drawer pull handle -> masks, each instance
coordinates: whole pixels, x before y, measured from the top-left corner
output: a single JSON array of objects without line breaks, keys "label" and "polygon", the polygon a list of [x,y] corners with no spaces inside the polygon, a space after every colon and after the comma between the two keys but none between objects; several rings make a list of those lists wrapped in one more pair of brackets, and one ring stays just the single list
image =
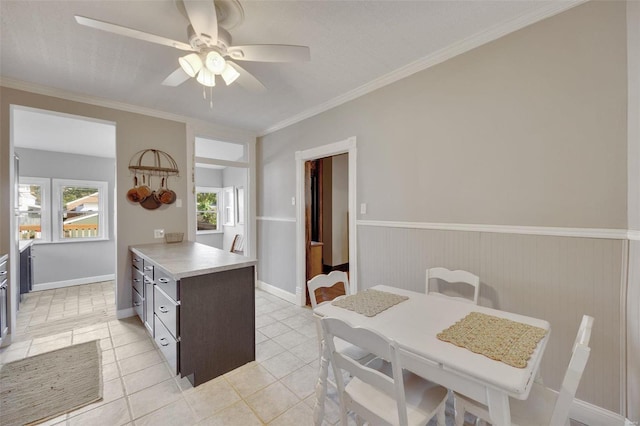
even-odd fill
[{"label": "drawer pull handle", "polygon": [[0,271],[0,276],[2,276],[7,275],[7,271]]},{"label": "drawer pull handle", "polygon": [[160,278],[157,280],[161,283],[165,284],[169,282],[170,281],[166,278]]},{"label": "drawer pull handle", "polygon": [[169,313],[169,310],[165,307],[167,306],[159,306],[158,308],[161,313]]},{"label": "drawer pull handle", "polygon": [[145,278],[144,282],[147,284],[151,284],[153,283],[152,280],[151,280],[147,278]]},{"label": "drawer pull handle", "polygon": [[167,339],[163,337],[164,338],[159,339],[159,341],[162,347],[163,346],[168,346],[169,344],[168,340]]},{"label": "drawer pull handle", "polygon": [[134,306],[136,306],[136,307],[141,305],[141,303],[139,302],[134,302]]},{"label": "drawer pull handle", "polygon": [[138,278],[136,278],[132,281],[136,282],[140,282],[140,279]]},{"label": "drawer pull handle", "polygon": [[153,270],[153,266],[145,266],[144,269],[146,271],[151,271]]},{"label": "drawer pull handle", "polygon": [[134,257],[133,262],[140,262],[141,259],[137,258],[135,258]]}]

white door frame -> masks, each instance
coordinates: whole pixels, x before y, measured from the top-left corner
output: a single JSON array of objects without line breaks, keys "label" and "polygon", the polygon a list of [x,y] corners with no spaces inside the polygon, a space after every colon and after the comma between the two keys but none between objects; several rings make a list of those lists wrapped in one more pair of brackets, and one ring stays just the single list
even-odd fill
[{"label": "white door frame", "polygon": [[354,136],[342,141],[302,151],[295,152],[296,166],[296,247],[296,299],[299,306],[304,306],[306,301],[306,258],[305,235],[305,162],[311,160],[347,153],[348,157],[348,201],[349,251],[349,264],[350,284],[353,292],[357,291],[357,239],[356,216],[357,212],[356,205],[356,168],[357,160],[356,137]]}]

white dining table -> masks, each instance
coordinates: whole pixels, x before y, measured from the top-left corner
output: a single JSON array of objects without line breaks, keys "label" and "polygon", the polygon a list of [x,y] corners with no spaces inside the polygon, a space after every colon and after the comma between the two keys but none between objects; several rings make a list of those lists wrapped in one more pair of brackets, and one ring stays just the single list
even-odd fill
[{"label": "white dining table", "polygon": [[[350,310],[335,306],[329,301],[317,306],[313,312],[320,317],[335,317],[357,326],[372,329],[397,342],[406,359],[405,368],[425,378],[488,406],[492,425],[507,426],[511,424],[509,402],[509,397],[523,400],[527,398],[540,364],[550,333],[550,324],[543,320],[445,298],[378,284],[373,289],[405,296],[407,299],[372,317],[368,317]],[[517,368],[438,339],[436,335],[471,313],[478,312],[527,324],[545,329],[547,333],[539,342],[525,368]],[[329,360],[329,356],[324,347],[321,358],[314,413],[314,421],[319,426],[324,416],[324,403]]]}]

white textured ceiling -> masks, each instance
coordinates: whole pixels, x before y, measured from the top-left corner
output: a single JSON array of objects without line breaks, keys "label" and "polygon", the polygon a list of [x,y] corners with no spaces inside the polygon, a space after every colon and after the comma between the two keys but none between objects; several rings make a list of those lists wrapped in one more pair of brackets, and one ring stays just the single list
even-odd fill
[{"label": "white textured ceiling", "polygon": [[310,46],[311,62],[289,64],[242,62],[243,66],[267,86],[267,92],[257,94],[248,92],[238,85],[218,86],[213,89],[214,104],[212,110],[202,96],[202,87],[193,79],[175,88],[162,86],[160,82],[177,67],[177,60],[182,51],[81,26],[73,20],[76,14],[110,22],[185,42],[187,21],[178,11],[173,0],[121,1],[72,1],[0,0],[0,76],[6,79],[35,84],[194,118],[253,131],[259,133],[346,96],[361,87],[442,50],[506,24],[525,20],[565,2],[536,0],[406,1],[339,1],[320,0],[300,1],[241,1],[245,14],[244,23],[230,31],[235,44],[296,44]]}]

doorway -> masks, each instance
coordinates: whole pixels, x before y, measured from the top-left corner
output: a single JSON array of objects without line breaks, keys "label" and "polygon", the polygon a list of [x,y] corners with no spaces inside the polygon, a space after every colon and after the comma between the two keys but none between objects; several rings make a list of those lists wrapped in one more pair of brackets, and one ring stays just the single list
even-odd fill
[{"label": "doorway", "polygon": [[[337,270],[349,273],[348,204],[348,153],[336,155],[313,160],[305,161],[305,237],[306,259],[306,282],[319,274],[325,274]],[[331,298],[336,297],[346,293],[341,283],[337,288],[331,288]],[[305,290],[306,298],[306,304],[310,305],[309,293]]]},{"label": "doorway", "polygon": [[[11,131],[10,152],[16,159],[9,175],[14,183],[11,189],[11,209],[14,213],[10,224],[14,236],[10,255],[21,262],[12,262],[17,268],[13,271],[11,305],[12,324],[17,324],[15,315],[23,298],[28,298],[30,292],[53,291],[58,295],[77,290],[78,285],[100,283],[100,292],[106,303],[115,304],[116,212],[115,184],[116,162],[115,156],[116,134],[116,123],[86,117],[15,105],[11,105]],[[81,314],[79,305],[73,312],[69,311],[64,315]]]},{"label": "doorway", "polygon": [[[352,137],[346,140],[303,151],[296,152],[296,183],[297,187],[296,230],[296,300],[300,306],[306,305],[308,298],[306,286],[308,271],[315,272],[319,269],[316,263],[315,269],[310,268],[313,234],[317,240],[327,232],[327,223],[320,211],[319,204],[325,204],[321,199],[327,200],[325,191],[321,189],[324,185],[319,181],[323,181],[326,173],[322,173],[320,178],[314,177],[316,189],[315,194],[311,189],[311,175],[312,164],[324,164],[320,159],[339,157],[347,163],[345,168],[346,180],[343,184],[346,189],[346,207],[344,213],[346,230],[345,235],[346,239],[342,245],[346,251],[345,257],[348,265],[352,290],[357,289],[357,257],[355,216],[356,210],[356,138]],[[323,253],[320,258],[325,255],[329,266],[333,266],[334,261]],[[315,249],[319,252],[323,251],[324,241],[320,247]],[[312,216],[316,217],[316,225],[312,226],[313,221]],[[325,262],[320,259],[321,271]],[[334,245],[332,241],[332,250]]]}]

